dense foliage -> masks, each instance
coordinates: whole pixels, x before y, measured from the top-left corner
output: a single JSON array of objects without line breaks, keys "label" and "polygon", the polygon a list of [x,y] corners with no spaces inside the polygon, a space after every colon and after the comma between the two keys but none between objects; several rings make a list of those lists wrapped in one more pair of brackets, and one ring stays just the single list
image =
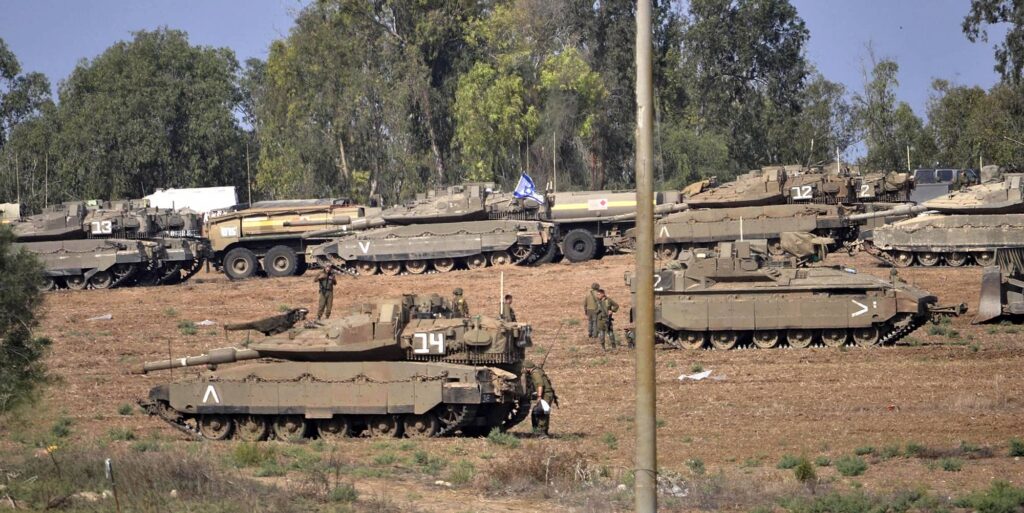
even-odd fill
[{"label": "dense foliage", "polygon": [[34,336],[33,330],[37,325],[36,313],[43,301],[36,282],[41,272],[41,266],[32,254],[15,249],[12,243],[13,235],[9,228],[0,226],[0,415],[32,399],[37,386],[46,380],[46,372],[41,360],[50,343],[48,339]]},{"label": "dense foliage", "polygon": [[[267,60],[252,59],[240,66],[230,49],[193,46],[183,32],[167,29],[140,32],[80,65],[61,85],[55,102],[45,75],[23,72],[16,57],[0,39],[0,201],[18,200],[32,208],[67,199],[141,196],[161,187],[236,185],[243,194],[250,180],[255,198],[380,195],[389,203],[431,186],[467,180],[494,180],[509,186],[524,169],[541,185],[557,177],[560,189],[630,187],[633,181],[635,4],[630,0],[427,0],[315,0],[299,12],[288,36],[271,43]],[[812,35],[790,0],[655,0],[654,4],[655,172],[665,186],[679,186],[713,174],[725,179],[743,170],[770,164],[824,162],[853,147],[863,154],[861,165],[882,170],[924,166],[1024,165],[1024,86],[1021,82],[1023,10],[1011,0],[973,0],[962,25],[966,38],[984,40],[988,24],[1008,23],[1008,36],[995,47],[996,67],[1004,79],[989,91],[936,79],[924,119],[898,98],[899,63],[867,54],[863,88],[854,92],[818,73],[805,54]]]}]

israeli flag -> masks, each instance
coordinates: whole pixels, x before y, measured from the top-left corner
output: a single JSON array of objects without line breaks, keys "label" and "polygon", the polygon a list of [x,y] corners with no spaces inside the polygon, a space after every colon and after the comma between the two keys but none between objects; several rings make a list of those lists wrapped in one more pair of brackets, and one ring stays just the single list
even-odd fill
[{"label": "israeli flag", "polygon": [[521,176],[517,185],[513,193],[516,198],[524,199],[527,198],[531,199],[541,204],[545,203],[544,197],[536,192],[534,182],[529,176],[524,173]]}]

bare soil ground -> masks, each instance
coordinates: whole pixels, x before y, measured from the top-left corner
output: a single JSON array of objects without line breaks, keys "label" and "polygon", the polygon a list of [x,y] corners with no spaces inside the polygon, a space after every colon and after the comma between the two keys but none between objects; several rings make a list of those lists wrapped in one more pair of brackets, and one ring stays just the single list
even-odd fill
[{"label": "bare soil ground", "polygon": [[[954,333],[930,334],[926,325],[894,347],[841,349],[698,351],[658,350],[657,357],[660,468],[687,474],[687,460],[701,459],[710,473],[770,484],[793,481],[793,472],[774,468],[783,454],[838,457],[861,447],[916,443],[932,448],[956,448],[963,442],[992,448],[995,457],[965,460],[961,472],[946,472],[917,458],[868,459],[872,464],[863,477],[843,478],[831,466],[818,469],[819,476],[842,488],[855,482],[876,492],[923,487],[945,497],[985,487],[995,478],[1024,484],[1024,461],[1006,456],[1007,440],[1024,435],[1024,342],[1014,326],[971,326],[970,315],[952,322]],[[52,293],[47,296],[41,332],[55,341],[48,365],[63,381],[46,392],[46,405],[75,419],[73,436],[80,441],[104,438],[111,428],[131,428],[141,436],[159,436],[173,444],[195,445],[155,418],[117,415],[117,407],[145,396],[151,386],[188,374],[180,370],[142,376],[127,374],[131,366],[142,361],[191,354],[238,343],[239,334],[224,334],[223,324],[277,313],[282,306],[316,308],[316,288],[311,276],[231,282],[221,275],[201,273],[183,286]],[[611,470],[631,468],[633,452],[634,378],[633,353],[626,349],[606,353],[586,340],[581,297],[591,282],[599,282],[622,304],[624,321],[630,298],[622,275],[633,267],[631,256],[614,256],[583,264],[504,269],[505,291],[515,295],[518,318],[534,325],[536,346],[551,348],[546,367],[562,400],[551,421],[556,438],[541,443],[582,451]],[[341,278],[335,299],[336,316],[358,301],[407,292],[449,294],[454,287],[464,288],[472,311],[496,314],[499,301],[499,273],[489,269],[420,276]],[[431,497],[416,506],[426,510],[530,511],[538,503],[489,497],[474,489],[439,490],[430,483],[410,476],[404,493]],[[900,269],[902,278],[939,296],[943,303],[965,303],[977,309],[981,268]],[[417,443],[447,458],[469,458],[480,468],[493,464],[495,454],[514,459],[514,450],[490,446],[485,439],[448,438]],[[829,261],[887,278],[890,272],[864,253],[855,257],[831,255]],[[355,457],[373,453],[372,441],[342,441],[340,450]],[[712,371],[711,380],[682,383],[676,378],[696,365]],[[184,320],[217,322],[193,335],[182,334],[178,324]],[[214,455],[232,444],[207,444]],[[381,487],[371,480],[359,485],[371,491]],[[86,320],[109,312],[112,320]],[[526,433],[529,421],[515,430]]]}]

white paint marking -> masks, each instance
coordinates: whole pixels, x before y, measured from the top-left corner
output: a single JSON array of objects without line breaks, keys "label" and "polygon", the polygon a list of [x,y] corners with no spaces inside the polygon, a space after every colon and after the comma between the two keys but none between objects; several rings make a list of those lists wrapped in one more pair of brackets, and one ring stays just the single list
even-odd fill
[{"label": "white paint marking", "polygon": [[213,385],[211,383],[207,388],[203,398],[203,402],[204,404],[208,402],[211,395],[215,403],[220,404],[220,399]]},{"label": "white paint marking", "polygon": [[659,232],[659,238],[668,238],[669,236],[669,231],[667,227],[667,225],[662,225],[662,226]]},{"label": "white paint marking", "polygon": [[370,241],[358,241],[358,244],[363,254],[367,254],[370,248]]},{"label": "white paint marking", "polygon": [[860,307],[860,310],[859,310],[851,315],[851,317],[856,317],[865,313],[869,310],[868,306],[859,302],[855,300],[851,300],[852,302]]}]

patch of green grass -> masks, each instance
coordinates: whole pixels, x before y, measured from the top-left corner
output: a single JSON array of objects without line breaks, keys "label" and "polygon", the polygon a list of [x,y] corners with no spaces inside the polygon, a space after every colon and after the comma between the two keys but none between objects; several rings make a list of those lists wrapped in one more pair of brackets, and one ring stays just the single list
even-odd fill
[{"label": "patch of green grass", "polygon": [[980,446],[976,445],[977,444],[972,444],[966,441],[960,441],[960,451],[964,453],[976,453],[981,450]]},{"label": "patch of green grass", "polygon": [[657,417],[656,422],[656,429],[659,429],[663,427],[667,424],[665,420]]},{"label": "patch of green grass", "polygon": [[872,446],[862,446],[854,449],[854,454],[860,456],[871,455],[875,453],[875,448]]},{"label": "patch of green grass", "polygon": [[416,442],[409,440],[404,440],[398,444],[398,450],[405,452],[408,452],[416,448],[417,446]]},{"label": "patch of green grass", "polygon": [[353,484],[345,483],[337,486],[330,491],[327,496],[327,501],[338,503],[354,503],[358,498],[358,493]]},{"label": "patch of green grass", "polygon": [[1005,327],[1004,332],[1008,334],[1016,334],[1020,331],[1018,327],[1016,326],[1010,326],[1006,328]]},{"label": "patch of green grass", "polygon": [[953,504],[958,507],[981,513],[1017,513],[1024,504],[1024,488],[1018,488],[1005,481],[1000,480],[993,483],[989,489],[972,493],[958,499]]},{"label": "patch of green grass", "polygon": [[795,478],[801,483],[806,484],[810,484],[817,481],[817,475],[811,462],[806,457],[801,457],[796,465],[793,469]]},{"label": "patch of green grass", "polygon": [[690,368],[690,372],[693,373],[697,373],[705,371],[703,365],[699,362],[695,362],[691,364]]},{"label": "patch of green grass", "polygon": [[447,463],[444,458],[436,457],[423,450],[417,450],[413,455],[413,463],[417,466],[424,472],[431,475],[437,475],[444,469]]},{"label": "patch of green grass", "polygon": [[812,496],[797,496],[780,500],[779,504],[783,510],[796,513],[905,513],[911,511],[947,512],[948,508],[939,498],[921,490],[902,491],[891,495],[872,495],[860,490],[861,486],[855,486],[855,491],[847,494],[833,492],[826,495]]},{"label": "patch of green grass", "polygon": [[130,416],[133,414],[134,408],[131,404],[126,403],[119,406],[117,411],[119,415],[124,416]]},{"label": "patch of green grass", "polygon": [[887,460],[901,456],[901,449],[899,445],[885,445],[882,449],[879,455],[883,460]]},{"label": "patch of green grass", "polygon": [[939,461],[939,465],[944,471],[951,472],[958,472],[962,469],[963,461],[957,458],[948,457],[950,458],[944,458]]},{"label": "patch of green grass", "polygon": [[742,465],[742,467],[747,468],[756,468],[762,466],[765,458],[761,456],[754,458],[747,458]]},{"label": "patch of green grass", "polygon": [[907,337],[905,338],[904,339],[904,343],[910,346],[917,347],[922,345],[922,342],[918,339],[914,337]]},{"label": "patch of green grass", "polygon": [[65,438],[71,434],[71,426],[75,423],[70,417],[62,416],[51,426],[51,433],[54,437],[61,438]]},{"label": "patch of green grass", "polygon": [[279,304],[278,307],[278,311],[282,313],[286,313],[293,309],[292,308],[291,306],[286,304]]},{"label": "patch of green grass", "polygon": [[980,346],[977,344],[971,344],[969,347],[970,351],[973,352],[977,352],[980,350]]},{"label": "patch of green grass", "polygon": [[814,462],[816,466],[823,467],[827,467],[831,465],[831,459],[828,457],[823,455],[817,457]]},{"label": "patch of green grass", "polygon": [[257,467],[261,466],[266,462],[272,460],[276,461],[277,453],[274,445],[259,443],[244,442],[235,446],[228,455],[229,462],[234,466],[239,468],[250,467]]},{"label": "patch of green grass", "polygon": [[198,328],[195,323],[189,320],[183,320],[178,323],[178,328],[180,332],[184,335],[188,336],[192,336],[198,333]]},{"label": "patch of green grass", "polygon": [[672,369],[676,368],[677,364],[675,361],[669,361],[667,362],[666,363],[666,367]]},{"label": "patch of green grass", "polygon": [[391,469],[385,468],[364,467],[360,466],[352,469],[349,473],[352,477],[359,478],[381,478],[388,477],[392,475]]},{"label": "patch of green grass", "polygon": [[1017,438],[1011,438],[1008,443],[1009,449],[1008,455],[1012,457],[1019,457],[1024,456],[1024,440]]},{"label": "patch of green grass", "polygon": [[687,437],[683,437],[681,441],[683,443],[691,443],[693,442],[693,438],[690,436],[685,436]]},{"label": "patch of green grass", "polygon": [[704,462],[698,458],[694,458],[686,461],[687,466],[693,474],[697,476],[701,476],[705,474],[706,470]]},{"label": "patch of green grass", "polygon": [[108,433],[108,438],[113,441],[131,441],[136,439],[136,436],[134,432],[131,428],[111,428]]},{"label": "patch of green grass", "polygon": [[388,466],[393,465],[399,461],[399,458],[397,454],[391,451],[385,451],[375,456],[373,461],[375,465]]},{"label": "patch of green grass", "polygon": [[906,456],[911,457],[916,457],[923,453],[926,448],[922,445],[918,443],[914,442],[907,442],[905,448],[905,452]]},{"label": "patch of green grass", "polygon": [[592,360],[592,365],[595,366],[602,366],[606,365],[609,361],[607,357],[602,357]]},{"label": "patch of green grass", "polygon": [[603,433],[601,440],[609,449],[613,450],[617,449],[618,445],[618,440],[616,435],[612,433]]},{"label": "patch of green grass", "polygon": [[776,468],[786,470],[794,468],[795,466],[799,464],[800,458],[789,454],[784,454],[776,466]]},{"label": "patch of green grass", "polygon": [[868,464],[861,457],[848,455],[838,458],[835,462],[835,467],[840,474],[847,477],[852,477],[861,475],[868,469]]},{"label": "patch of green grass", "polygon": [[520,440],[512,434],[507,432],[502,432],[499,428],[495,427],[488,434],[487,439],[490,444],[497,445],[514,449],[520,447]]},{"label": "patch of green grass", "polygon": [[174,318],[178,316],[178,312],[172,307],[168,307],[163,310],[163,314],[167,317],[172,318]]},{"label": "patch of green grass", "polygon": [[448,473],[448,481],[455,485],[463,485],[471,482],[475,476],[476,472],[475,466],[470,462],[463,459],[454,463]]},{"label": "patch of green grass", "polygon": [[135,452],[145,453],[146,452],[158,452],[162,449],[162,445],[157,440],[141,440],[133,442],[130,446],[130,449]]},{"label": "patch of green grass", "polygon": [[263,462],[255,472],[255,477],[275,477],[287,475],[287,469],[282,466],[276,459],[268,459]]},{"label": "patch of green grass", "polygon": [[579,319],[573,318],[568,318],[570,319],[566,319],[563,321],[567,326],[574,327],[579,326],[581,322]]}]

